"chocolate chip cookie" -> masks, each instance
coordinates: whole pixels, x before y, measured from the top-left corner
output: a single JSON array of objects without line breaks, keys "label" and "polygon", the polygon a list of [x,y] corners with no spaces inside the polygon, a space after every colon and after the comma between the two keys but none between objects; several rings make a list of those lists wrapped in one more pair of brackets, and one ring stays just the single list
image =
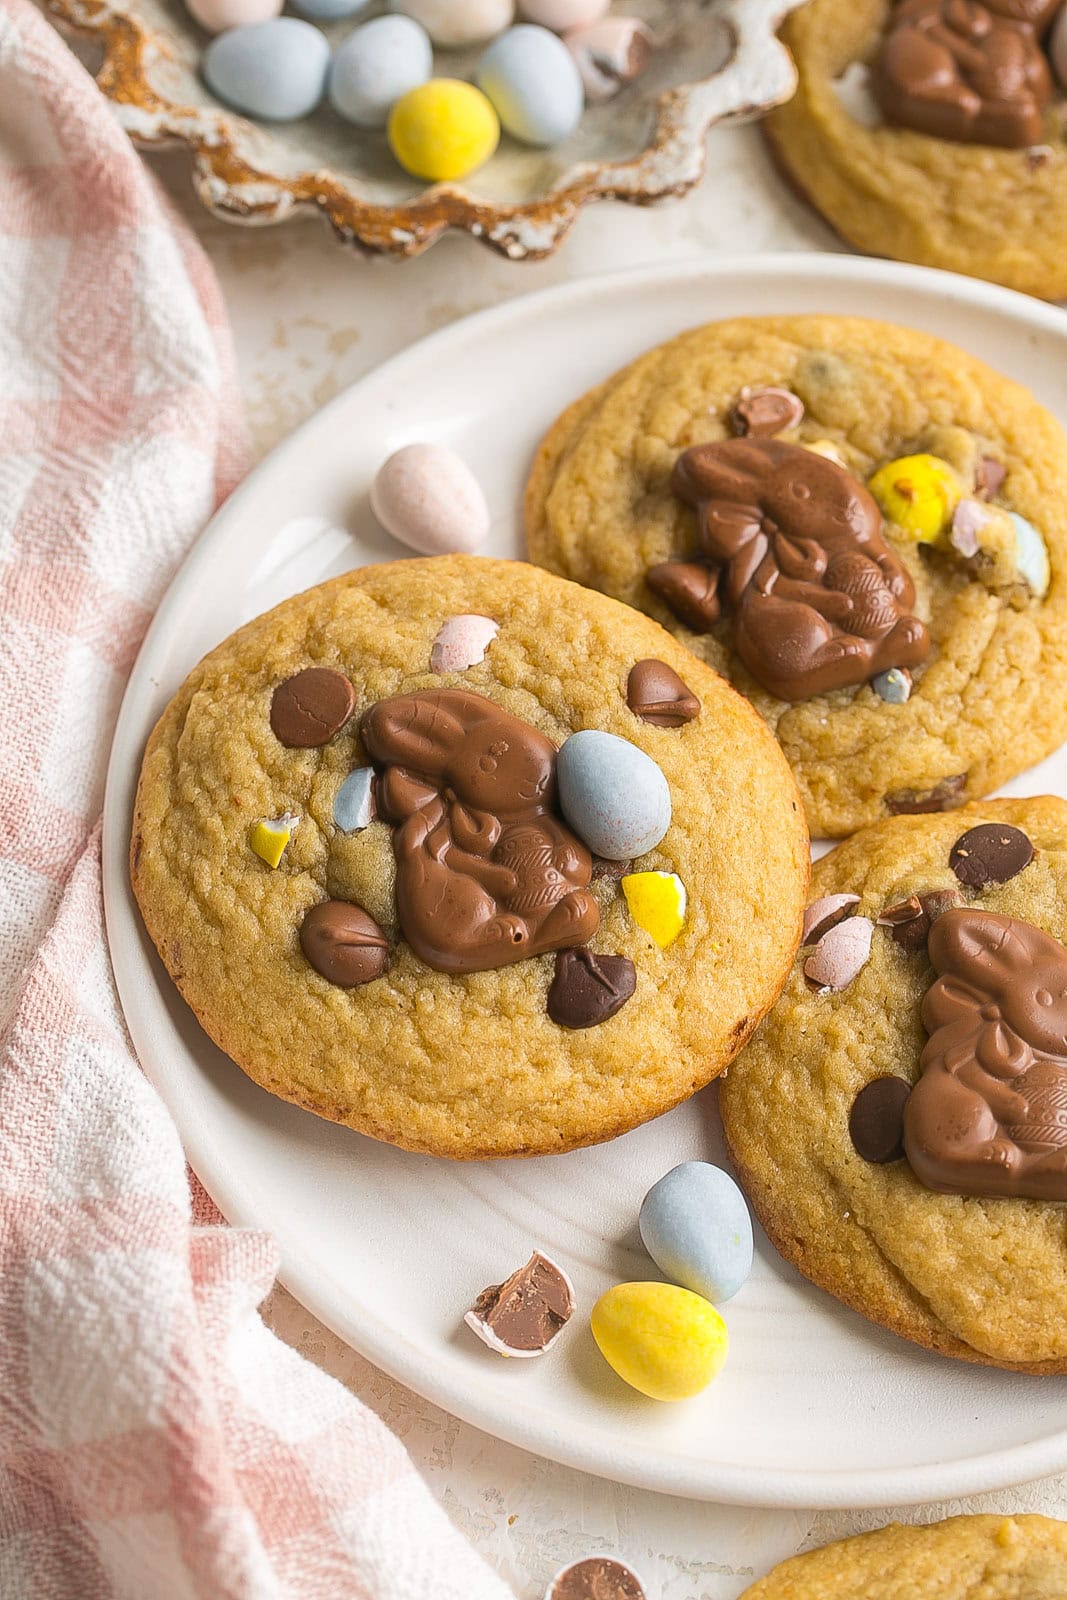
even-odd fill
[{"label": "chocolate chip cookie", "polygon": [[779,1002],[720,1087],[722,1123],[744,1188],[776,1248],[817,1284],[892,1332],[952,1357],[1032,1373],[1067,1373],[1067,842],[1067,801],[1048,797],[971,805],[951,815],[894,818],[862,831],[816,864],[802,950]]},{"label": "chocolate chip cookie", "polygon": [[787,18],[782,33],[798,65],[799,87],[792,100],[772,113],[763,124],[776,160],[791,182],[847,241],[867,253],[955,270],[1051,299],[1067,296],[1067,141],[1064,130],[1067,96],[1053,63],[1067,67],[1067,28],[1056,0],[817,0]]},{"label": "chocolate chip cookie", "polygon": [[1062,573],[1067,547],[1067,439],[1056,420],[1027,393],[969,355],[925,333],[862,319],[808,316],[735,319],[688,332],[637,361],[566,411],[542,442],[527,488],[526,521],[529,555],[546,567],[658,617],[695,655],[729,677],[773,727],[798,778],[813,833],[837,837],[888,815],[942,811],[978,798],[1058,746],[1067,735],[1067,601]]},{"label": "chocolate chip cookie", "polygon": [[742,698],[648,618],[524,564],[455,556],[365,568],[305,593],[242,628],[196,667],[151,734],[140,778],[131,850],[132,881],[148,929],[168,970],[209,1035],[262,1087],[321,1115],[409,1149],[462,1159],[556,1152],[611,1137],[663,1112],[723,1071],[778,993],[796,948],[809,867],[803,811],[789,770],[767,729]]}]

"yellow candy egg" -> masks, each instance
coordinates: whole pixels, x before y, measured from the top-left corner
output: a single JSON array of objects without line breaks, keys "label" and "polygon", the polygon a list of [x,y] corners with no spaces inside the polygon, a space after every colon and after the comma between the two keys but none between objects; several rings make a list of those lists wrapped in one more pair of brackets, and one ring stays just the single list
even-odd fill
[{"label": "yellow candy egg", "polygon": [[461,179],[480,167],[493,155],[500,138],[499,119],[490,101],[478,88],[461,80],[435,79],[408,91],[394,106],[388,122],[388,139],[395,158],[413,176],[433,182]]},{"label": "yellow candy egg", "polygon": [[949,527],[954,510],[964,494],[964,486],[955,470],[944,460],[929,454],[917,454],[889,462],[873,474],[867,485],[887,520],[910,535],[916,542],[929,543],[936,541]]},{"label": "yellow candy egg", "polygon": [[277,819],[262,819],[255,824],[250,833],[250,844],[253,851],[273,869],[277,868],[299,820],[294,816],[287,814]]},{"label": "yellow candy egg", "polygon": [[677,875],[660,871],[648,871],[623,876],[621,885],[630,913],[636,923],[664,950],[672,944],[684,927],[687,898],[685,886]]},{"label": "yellow candy egg", "polygon": [[650,1398],[669,1402],[689,1398],[704,1389],[720,1373],[728,1351],[728,1332],[721,1314],[701,1296],[670,1283],[624,1283],[607,1291],[594,1306],[591,1316],[592,1334],[605,1360],[624,1381]]}]

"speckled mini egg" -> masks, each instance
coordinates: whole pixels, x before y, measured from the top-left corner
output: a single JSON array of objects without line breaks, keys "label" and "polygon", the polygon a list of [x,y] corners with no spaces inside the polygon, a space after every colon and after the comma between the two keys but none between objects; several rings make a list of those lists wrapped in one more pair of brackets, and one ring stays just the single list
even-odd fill
[{"label": "speckled mini egg", "polygon": [[436,45],[446,48],[457,48],[490,40],[510,26],[514,17],[514,0],[390,0],[391,9],[411,17],[422,25]]},{"label": "speckled mini egg", "polygon": [[529,21],[557,32],[563,32],[598,20],[608,12],[611,0],[520,0],[520,13]]},{"label": "speckled mini egg", "polygon": [[328,90],[331,103],[340,116],[358,126],[369,128],[384,128],[394,104],[410,90],[428,81],[433,71],[433,49],[428,33],[411,18],[400,15],[379,17],[353,31],[338,47],[330,67]]},{"label": "speckled mini egg", "polygon": [[215,38],[204,53],[201,72],[210,91],[239,112],[266,121],[285,122],[300,119],[313,111],[323,95],[330,56],[329,44],[321,31],[305,21],[289,17],[280,17],[251,26],[232,29]]},{"label": "speckled mini egg", "polygon": [[456,453],[444,445],[433,443],[414,443],[397,450],[378,471],[371,490],[371,505],[376,517],[393,537],[423,554],[470,553],[484,541],[489,534],[490,516],[484,493],[470,468]]},{"label": "speckled mini egg", "polygon": [[722,1317],[707,1300],[679,1286],[661,1283],[625,1283],[608,1290],[595,1305],[590,1317],[592,1334],[605,1360],[625,1382],[652,1399],[670,1402],[690,1398],[706,1387],[722,1369],[728,1350],[728,1332]]},{"label": "speckled mini egg", "polygon": [[352,18],[366,10],[369,0],[291,0],[293,9],[305,16],[314,20],[326,23]]},{"label": "speckled mini egg", "polygon": [[577,732],[564,741],[557,758],[557,779],[560,805],[566,820],[593,853],[611,861],[626,861],[645,854],[663,840],[671,821],[671,800],[669,787],[660,766],[634,744],[613,734],[594,729]]},{"label": "speckled mini egg", "polygon": [[709,1163],[691,1160],[671,1170],[650,1189],[640,1209],[639,1228],[647,1251],[667,1278],[718,1305],[735,1296],[750,1274],[753,1256],[753,1234],[748,1208],[740,1189],[729,1174]]},{"label": "speckled mini egg", "polygon": [[541,26],[521,25],[506,32],[488,48],[477,67],[476,80],[494,106],[504,128],[517,140],[535,147],[550,147],[560,144],[573,134],[579,123],[584,107],[584,92],[578,65],[562,40]]},{"label": "speckled mini egg", "polygon": [[197,23],[208,32],[215,34],[234,28],[244,27],[272,19],[278,16],[282,9],[283,0],[186,0],[186,8]]}]

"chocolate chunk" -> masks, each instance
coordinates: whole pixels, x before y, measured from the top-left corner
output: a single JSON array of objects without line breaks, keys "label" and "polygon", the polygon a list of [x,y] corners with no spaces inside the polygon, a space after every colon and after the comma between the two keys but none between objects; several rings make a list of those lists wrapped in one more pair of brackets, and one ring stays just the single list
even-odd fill
[{"label": "chocolate chunk", "polygon": [[647,584],[685,626],[698,633],[707,633],[719,618],[721,609],[718,593],[718,570],[697,562],[672,561],[653,566],[647,573]]},{"label": "chocolate chunk", "polygon": [[535,1251],[528,1262],[500,1284],[483,1290],[463,1320],[491,1348],[502,1354],[523,1357],[537,1356],[547,1350],[573,1314],[575,1301],[572,1286],[565,1272],[542,1253]]},{"label": "chocolate chunk", "polygon": [[355,707],[355,690],[345,675],[335,669],[315,667],[303,670],[275,687],[271,702],[270,722],[274,735],[288,748],[309,748],[323,746],[341,729],[351,716]]},{"label": "chocolate chunk", "polygon": [[701,703],[673,668],[658,659],[645,659],[636,663],[629,674],[627,685],[627,704],[637,717],[655,726],[677,728],[696,718],[701,710]]},{"label": "chocolate chunk", "polygon": [[303,952],[310,965],[329,982],[341,987],[352,988],[374,980],[382,975],[388,963],[389,942],[376,922],[361,908],[348,902],[327,900],[312,907],[305,916],[299,935]]},{"label": "chocolate chunk", "polygon": [[941,780],[931,790],[921,791],[912,789],[900,791],[895,794],[886,796],[886,807],[892,815],[908,815],[938,813],[951,809],[966,785],[967,774],[958,774]]},{"label": "chocolate chunk", "polygon": [[635,991],[636,974],[633,962],[627,957],[597,955],[585,948],[560,951],[556,957],[555,976],[548,992],[547,1009],[549,1017],[559,1025],[574,1030],[595,1026],[608,1020],[619,1012]]},{"label": "chocolate chunk", "polygon": [[968,887],[980,889],[988,885],[1005,883],[1022,871],[1033,860],[1034,850],[1031,840],[1023,831],[1010,825],[983,824],[970,829],[958,838],[950,853],[949,864],[959,881]]},{"label": "chocolate chunk", "polygon": [[856,1096],[849,1117],[849,1131],[854,1148],[863,1159],[873,1164],[885,1164],[904,1158],[904,1106],[911,1092],[911,1085],[898,1076],[884,1076],[871,1080]]},{"label": "chocolate chunk", "polygon": [[880,925],[888,926],[895,942],[909,954],[925,948],[932,923],[948,910],[957,908],[964,903],[962,894],[953,887],[910,896],[907,900],[886,908],[878,919]]},{"label": "chocolate chunk", "polygon": [[987,501],[993,499],[1000,490],[1006,478],[1007,468],[995,458],[986,456],[980,459],[976,470],[975,493],[978,498]]},{"label": "chocolate chunk", "polygon": [[781,387],[769,386],[757,389],[744,389],[730,416],[731,424],[735,433],[744,436],[772,436],[799,424],[803,418],[805,410],[803,403],[795,394]]},{"label": "chocolate chunk", "polygon": [[646,1593],[635,1573],[622,1563],[610,1558],[595,1556],[576,1562],[559,1573],[549,1587],[545,1600],[646,1600]]}]

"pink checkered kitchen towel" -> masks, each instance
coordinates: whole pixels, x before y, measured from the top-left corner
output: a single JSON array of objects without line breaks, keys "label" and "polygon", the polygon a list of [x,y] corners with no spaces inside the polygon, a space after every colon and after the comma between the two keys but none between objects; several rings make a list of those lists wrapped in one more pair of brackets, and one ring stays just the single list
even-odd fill
[{"label": "pink checkered kitchen towel", "polygon": [[178,559],[245,464],[226,323],[209,267],[146,174],[87,75],[27,0],[0,0],[0,1228],[0,1595],[10,1600],[504,1600],[507,1592],[445,1520],[394,1437],[343,1389],[268,1333],[255,1311],[275,1276],[275,1247],[266,1235],[196,1224],[180,1143],[164,1108],[138,1069],[117,1005],[102,928],[98,816],[105,759],[123,685],[153,608]]}]

